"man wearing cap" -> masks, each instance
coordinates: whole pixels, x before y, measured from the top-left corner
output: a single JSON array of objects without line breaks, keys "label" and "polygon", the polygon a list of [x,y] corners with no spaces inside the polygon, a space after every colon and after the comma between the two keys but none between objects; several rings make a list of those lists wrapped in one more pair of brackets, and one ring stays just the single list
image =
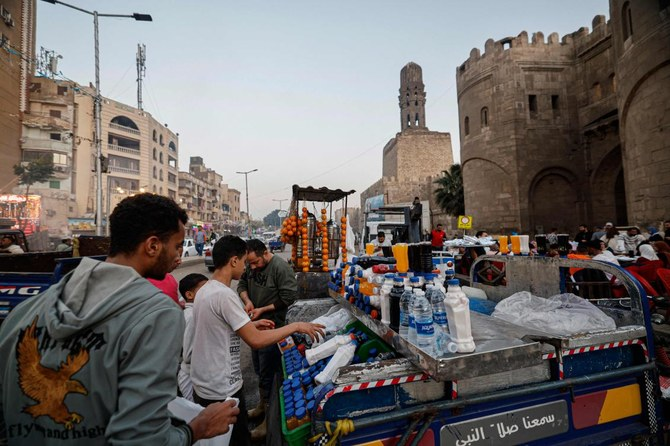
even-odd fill
[{"label": "man wearing cap", "polygon": [[607,222],[602,230],[598,230],[594,232],[591,238],[591,240],[599,240],[606,234],[607,230],[613,227],[613,223],[609,222]]},{"label": "man wearing cap", "polygon": [[383,247],[392,247],[390,240],[386,240],[386,235],[384,231],[378,231],[377,238],[371,242],[375,248],[373,255],[377,255],[382,256],[383,254]]}]

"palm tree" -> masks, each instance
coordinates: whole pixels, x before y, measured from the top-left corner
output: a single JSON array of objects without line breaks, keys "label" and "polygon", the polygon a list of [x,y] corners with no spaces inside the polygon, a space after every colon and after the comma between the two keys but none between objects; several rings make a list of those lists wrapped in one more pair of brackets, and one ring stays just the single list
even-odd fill
[{"label": "palm tree", "polygon": [[462,173],[460,164],[453,164],[448,171],[444,169],[442,177],[433,182],[438,186],[434,193],[439,207],[446,213],[453,216],[464,215],[465,212]]}]

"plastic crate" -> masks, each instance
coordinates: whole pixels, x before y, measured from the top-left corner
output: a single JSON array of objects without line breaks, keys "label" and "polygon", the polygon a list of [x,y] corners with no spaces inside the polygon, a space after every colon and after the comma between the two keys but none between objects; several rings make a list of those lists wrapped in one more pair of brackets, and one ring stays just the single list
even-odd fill
[{"label": "plastic crate", "polygon": [[285,440],[289,446],[303,446],[307,444],[311,429],[311,422],[306,423],[293,430],[288,430],[286,422],[285,411],[285,404],[282,390],[279,392],[280,404],[280,409],[282,433]]}]

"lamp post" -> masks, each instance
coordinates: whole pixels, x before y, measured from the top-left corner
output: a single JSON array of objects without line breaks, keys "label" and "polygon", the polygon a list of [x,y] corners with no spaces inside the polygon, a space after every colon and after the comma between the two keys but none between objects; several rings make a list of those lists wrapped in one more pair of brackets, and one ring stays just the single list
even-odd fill
[{"label": "lamp post", "polygon": [[247,222],[248,229],[247,231],[249,240],[251,237],[250,214],[249,213],[249,205],[248,182],[248,174],[254,172],[258,171],[258,169],[253,169],[253,170],[242,172],[238,171],[235,173],[245,175],[245,186],[246,204]]},{"label": "lamp post", "polygon": [[48,3],[55,4],[59,4],[93,16],[94,22],[95,73],[95,86],[96,92],[94,100],[95,140],[96,158],[95,168],[96,176],[96,235],[102,236],[102,209],[103,205],[102,188],[102,157],[101,134],[101,101],[99,71],[99,34],[98,17],[132,18],[137,21],[152,21],[151,15],[135,13],[129,15],[115,14],[102,14],[95,11],[89,11],[67,3],[57,0],[42,0]]}]

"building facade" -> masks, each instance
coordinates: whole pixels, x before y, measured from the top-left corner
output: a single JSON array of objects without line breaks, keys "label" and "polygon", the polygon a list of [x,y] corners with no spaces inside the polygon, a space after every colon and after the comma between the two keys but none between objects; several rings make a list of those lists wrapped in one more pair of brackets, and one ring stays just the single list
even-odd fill
[{"label": "building facade", "polygon": [[476,47],[456,72],[460,128],[461,154],[466,213],[473,216],[477,227],[500,233],[519,231],[534,233],[546,232],[554,227],[570,233],[581,223],[593,225],[612,221],[619,225],[653,226],[670,217],[670,139],[663,136],[670,123],[670,15],[668,3],[648,0],[637,2],[610,0],[610,22],[600,15],[593,19],[591,33],[586,27],[562,38],[554,33],[547,37],[538,32],[529,40],[526,31],[515,37],[486,41],[484,55]]},{"label": "building facade", "polygon": [[[178,135],[154,119],[151,114],[143,110],[103,97],[101,107],[101,139],[103,160],[103,215],[109,215],[120,201],[127,196],[140,192],[153,192],[177,200],[178,178]],[[75,99],[75,117],[73,178],[75,189],[77,207],[73,217],[91,217],[95,212],[95,197],[96,189],[95,166],[96,156],[93,111],[93,99],[96,91],[90,87],[81,87],[76,90]]]},{"label": "building facade", "polygon": [[411,62],[401,69],[400,77],[399,102],[401,126],[401,131],[385,145],[382,156],[383,176],[361,194],[361,209],[365,209],[366,199],[383,194],[385,204],[411,203],[416,195],[423,200],[429,200],[433,221],[448,222],[447,218],[437,206],[434,196],[435,186],[434,181],[442,175],[442,171],[448,170],[453,163],[451,137],[450,133],[431,131],[427,128],[425,111],[426,95],[421,66]]},{"label": "building facade", "polygon": [[0,0],[0,160],[0,194],[11,193],[16,184],[13,166],[21,161],[21,150],[20,141],[22,129],[21,124],[22,114],[28,110],[28,88],[34,67],[32,62],[35,55],[35,0]]}]

